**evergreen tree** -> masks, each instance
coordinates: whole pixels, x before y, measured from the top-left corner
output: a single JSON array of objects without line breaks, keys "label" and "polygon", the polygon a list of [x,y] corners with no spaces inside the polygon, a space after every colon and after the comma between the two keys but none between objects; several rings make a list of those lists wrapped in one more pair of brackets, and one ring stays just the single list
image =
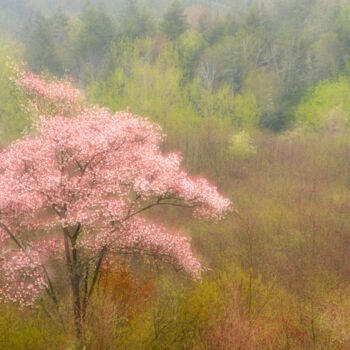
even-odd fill
[{"label": "evergreen tree", "polygon": [[15,37],[21,35],[24,28],[24,24],[33,16],[34,12],[32,4],[26,0],[0,0],[0,29],[1,33],[6,33],[11,34]]},{"label": "evergreen tree", "polygon": [[50,26],[47,20],[39,13],[37,13],[33,20],[31,31],[28,36],[26,43],[26,48],[24,56],[30,67],[34,72],[40,72],[44,70],[48,70],[54,74],[57,75],[61,74],[62,70],[61,62],[59,60],[55,46],[51,36]]},{"label": "evergreen tree", "polygon": [[123,12],[120,20],[119,35],[124,38],[136,39],[136,38],[145,36],[154,29],[154,24],[150,15],[145,9],[141,10],[136,0],[128,0],[125,8]]},{"label": "evergreen tree", "polygon": [[61,42],[61,43],[67,39],[68,33],[68,18],[61,8],[59,8],[53,15],[50,19],[51,31],[53,40],[56,42]]},{"label": "evergreen tree", "polygon": [[97,9],[87,3],[80,17],[81,23],[75,37],[75,55],[77,67],[77,71],[79,75],[79,80],[85,80],[87,75],[95,74],[98,68],[103,68],[104,59],[109,49],[114,36],[114,24],[112,20],[102,8]]},{"label": "evergreen tree", "polygon": [[71,41],[69,35],[69,29],[70,31],[69,23],[69,19],[62,9],[58,8],[57,10],[49,20],[50,27],[52,40],[53,40],[57,54],[64,69],[72,68],[72,62]]},{"label": "evergreen tree", "polygon": [[206,42],[203,37],[200,33],[196,31],[191,31],[193,32],[186,33],[179,37],[178,44],[179,64],[182,71],[184,80],[187,81],[193,79],[198,65],[199,60],[204,51],[206,47]]},{"label": "evergreen tree", "polygon": [[174,40],[180,35],[186,31],[188,27],[187,19],[182,5],[179,0],[174,0],[168,8],[163,18],[161,25],[161,30],[170,40]]}]

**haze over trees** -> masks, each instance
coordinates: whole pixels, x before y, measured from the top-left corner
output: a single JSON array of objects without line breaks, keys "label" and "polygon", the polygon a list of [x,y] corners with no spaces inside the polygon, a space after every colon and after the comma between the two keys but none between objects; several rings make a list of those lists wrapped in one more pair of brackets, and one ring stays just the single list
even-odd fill
[{"label": "haze over trees", "polygon": [[[149,167],[125,158],[125,168],[154,172],[162,169],[169,175],[180,163],[176,152],[183,154],[182,165],[195,179],[205,177],[239,209],[215,225],[193,220],[181,207],[160,205],[159,210],[142,212],[141,221],[167,224],[171,232],[181,232],[192,238],[191,246],[203,267],[200,280],[192,280],[164,265],[143,265],[138,257],[99,267],[90,300],[90,311],[74,318],[73,298],[58,310],[41,292],[49,285],[43,284],[31,311],[19,310],[18,298],[0,306],[0,348],[9,349],[70,347],[74,342],[74,334],[60,325],[67,323],[71,326],[84,315],[84,322],[77,324],[86,348],[124,349],[346,349],[350,347],[349,289],[350,229],[349,153],[350,87],[350,0],[210,0],[86,0],[70,1],[40,0],[0,0],[0,117],[1,177],[6,185],[11,178],[21,190],[16,192],[5,186],[0,198],[3,207],[10,205],[12,212],[1,209],[0,216],[11,214],[9,224],[21,230],[21,242],[34,245],[28,249],[38,250],[39,232],[54,240],[62,209],[51,213],[32,192],[23,191],[24,186],[32,186],[25,174],[42,179],[38,184],[55,193],[55,171],[61,169],[69,181],[75,182],[83,168],[74,147],[90,156],[123,124],[128,142],[122,154],[116,149],[114,155],[136,157],[129,143],[145,128],[144,141],[148,148],[159,147]],[[92,226],[97,238],[105,233],[100,227],[104,221],[93,222],[97,212],[103,217],[119,214],[112,207],[107,192],[118,169],[96,165],[96,179],[101,181],[101,196],[95,196],[94,208],[81,214],[88,224],[84,226],[73,220],[66,235],[73,258],[73,228],[79,227],[79,239],[84,240]],[[70,278],[63,278],[67,263],[59,259],[63,241],[45,261],[59,297],[66,297]],[[80,247],[83,260],[75,288],[83,306],[84,295],[89,292],[98,260],[89,260],[88,246]],[[14,66],[24,63],[43,90],[25,90],[15,78]],[[50,101],[51,87],[62,82],[78,94],[80,100],[66,106],[63,100]],[[134,190],[125,192],[124,201],[136,200],[139,183],[129,173]],[[48,150],[56,140],[63,148],[61,158]],[[0,249],[8,249],[8,254],[18,254],[19,245],[1,244]],[[4,269],[0,275],[0,285],[15,276]],[[178,269],[186,269],[171,256],[163,257]],[[48,167],[31,166],[40,158]],[[39,224],[40,230],[33,236],[31,226]],[[179,179],[172,178],[168,185],[179,185]],[[30,212],[30,200],[39,205]],[[157,181],[157,176],[146,175],[149,181]],[[46,313],[37,307],[40,303],[46,305]],[[62,115],[70,115],[71,120],[63,122]],[[93,109],[94,104],[108,109]],[[80,145],[90,144],[88,151]],[[86,117],[79,117],[84,109]],[[172,196],[172,204],[179,204]]]}]

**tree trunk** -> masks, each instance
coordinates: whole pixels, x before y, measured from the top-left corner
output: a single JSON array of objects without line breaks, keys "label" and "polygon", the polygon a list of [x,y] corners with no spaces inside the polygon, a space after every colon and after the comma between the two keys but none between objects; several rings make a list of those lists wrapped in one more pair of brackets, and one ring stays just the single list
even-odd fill
[{"label": "tree trunk", "polygon": [[77,341],[79,345],[81,344],[82,334],[82,312],[80,298],[80,282],[81,276],[78,271],[78,256],[76,246],[76,242],[78,234],[78,230],[72,237],[69,233],[69,229],[65,226],[63,229],[66,260],[67,268],[69,273],[71,289],[72,293],[72,299],[74,319],[75,333]]},{"label": "tree trunk", "polygon": [[80,297],[79,280],[79,276],[74,276],[73,280],[72,291],[73,300],[74,318],[75,332],[77,340],[80,344],[82,333],[82,317],[81,308]]}]

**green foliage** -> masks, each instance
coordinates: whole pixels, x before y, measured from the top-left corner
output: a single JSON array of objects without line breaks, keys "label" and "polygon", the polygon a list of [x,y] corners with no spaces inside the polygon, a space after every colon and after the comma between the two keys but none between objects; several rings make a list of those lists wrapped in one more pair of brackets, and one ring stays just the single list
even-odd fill
[{"label": "green foliage", "polygon": [[24,55],[25,59],[28,63],[29,66],[34,72],[39,73],[46,69],[57,75],[62,74],[62,68],[61,63],[59,60],[54,42],[51,36],[51,30],[48,21],[39,13],[37,13],[33,21],[32,27],[27,39],[27,43]]},{"label": "green foliage", "polygon": [[304,99],[299,105],[296,111],[296,120],[297,124],[312,131],[328,130],[332,131],[341,130],[349,124],[350,103],[348,97],[350,93],[350,84],[348,78],[342,77],[335,81],[326,80],[319,83]]},{"label": "green foliage", "polygon": [[236,118],[238,122],[237,124],[242,128],[252,128],[257,127],[259,122],[261,113],[256,100],[255,95],[250,92],[251,91],[247,91],[242,94],[237,94],[235,100],[235,112]]},{"label": "green foliage", "polygon": [[253,155],[256,154],[257,150],[251,137],[248,132],[244,131],[242,131],[236,134],[233,134],[230,140],[230,152],[236,156],[243,158],[248,158]]},{"label": "green foliage", "polygon": [[0,315],[0,350],[18,350],[29,349],[44,350],[49,348],[52,349],[58,349],[66,344],[66,336],[49,321],[44,314],[37,310],[33,310],[28,312],[20,311],[13,306],[6,306],[2,305]]},{"label": "green foliage", "polygon": [[220,18],[216,18],[210,29],[209,28],[205,34],[206,39],[210,45],[212,45],[218,42],[226,33],[226,26],[224,21]]},{"label": "green foliage", "polygon": [[11,62],[7,55],[16,54],[16,50],[11,43],[2,42],[0,45],[0,144],[6,144],[21,136],[21,133],[26,127],[30,125],[30,121],[20,106],[25,102],[25,97],[13,84],[10,79],[12,72],[9,66]]},{"label": "green foliage", "polygon": [[187,19],[182,6],[180,0],[174,0],[169,7],[164,15],[161,25],[162,32],[171,40],[175,40],[178,36],[185,32],[188,27]]},{"label": "green foliage", "polygon": [[147,36],[154,31],[155,25],[153,20],[146,8],[141,8],[136,0],[128,0],[126,7],[123,12],[120,19],[119,28],[119,36],[125,38],[129,38],[133,40],[138,38]]},{"label": "green foliage", "polygon": [[187,80],[191,80],[195,75],[199,59],[204,51],[206,46],[206,43],[202,36],[199,32],[195,31],[191,31],[190,33],[186,33],[180,36],[177,48],[179,57],[179,62],[180,68],[183,73],[183,77]]},{"label": "green foliage", "polygon": [[327,33],[320,36],[319,40],[312,44],[309,49],[308,56],[308,73],[310,76],[310,82],[315,81],[326,79],[331,75],[335,75],[343,66],[344,50],[335,33]]},{"label": "green foliage", "polygon": [[60,64],[60,69],[59,73],[63,74],[66,69],[71,69],[73,66],[73,54],[71,48],[70,32],[71,28],[70,20],[68,16],[59,8],[48,20],[50,28],[50,34],[54,44],[57,57]]},{"label": "green foliage", "polygon": [[346,54],[350,54],[349,48],[350,40],[350,24],[348,20],[350,12],[350,4],[346,1],[341,3],[339,8],[337,10],[337,16],[332,24],[332,26],[337,35],[339,39],[343,44],[343,47],[346,53]]},{"label": "green foliage", "polygon": [[248,90],[252,92],[256,98],[258,107],[263,115],[269,115],[275,112],[279,105],[281,96],[282,88],[280,81],[277,75],[273,72],[267,70],[266,67],[261,67],[257,69],[250,71],[247,75],[243,83],[243,90]]},{"label": "green foliage", "polygon": [[87,4],[81,14],[79,23],[73,36],[74,52],[77,63],[80,68],[79,80],[85,81],[94,77],[96,73],[100,73],[105,56],[109,49],[114,35],[114,23],[107,13],[102,8],[96,9],[91,5]]},{"label": "green foliage", "polygon": [[[19,0],[14,3],[7,0],[3,3],[5,22],[22,21],[22,26],[16,33],[10,24],[8,34],[20,39],[24,45],[25,58],[36,72],[44,70],[61,75],[68,68],[81,86],[86,87],[96,81],[106,80],[124,60],[123,70],[127,69],[124,62],[130,60],[130,66],[138,59],[141,65],[145,62],[152,64],[170,48],[165,42],[173,43],[171,64],[180,73],[182,94],[198,79],[208,91],[217,91],[227,87],[235,93],[231,97],[249,90],[255,96],[260,113],[259,126],[277,131],[290,127],[293,123],[294,111],[307,90],[324,79],[334,79],[347,73],[346,59],[343,54],[348,55],[348,5],[346,1],[324,2],[317,0],[304,4],[295,0],[277,1],[237,1],[233,4],[223,0],[206,4],[192,0],[181,1],[137,0],[93,0],[89,2],[78,0],[73,3],[65,0],[59,9],[53,0],[29,0],[25,7]],[[142,46],[148,46],[152,41],[151,59],[145,56]],[[39,8],[43,10],[44,16],[31,16]],[[119,54],[114,56],[115,46]]]},{"label": "green foliage", "polygon": [[[228,143],[233,130],[255,128],[259,125],[260,113],[255,97],[250,91],[234,94],[227,84],[214,91],[205,88],[199,79],[195,79],[189,84],[184,85],[183,73],[178,67],[178,62],[182,60],[177,56],[177,51],[170,45],[163,49],[158,56],[154,55],[154,41],[150,40],[146,42],[138,42],[133,49],[119,50],[129,42],[114,46],[111,56],[115,69],[104,82],[91,82],[87,88],[89,98],[95,103],[106,106],[114,110],[129,110],[137,114],[149,117],[161,125],[167,135],[166,149],[180,149],[184,155],[186,166],[194,171],[199,172],[213,162],[215,154],[222,154],[221,158],[224,164],[228,155]],[[200,162],[206,149],[211,149],[212,156],[205,160],[209,163]],[[216,166],[213,171],[220,173],[220,166]]]},{"label": "green foliage", "polygon": [[201,342],[205,335],[206,329],[211,326],[214,319],[212,316],[220,310],[220,293],[218,287],[215,282],[203,281],[195,286],[187,288],[178,288],[174,290],[172,283],[168,281],[163,281],[161,294],[162,296],[154,306],[152,312],[151,321],[153,325],[152,334],[149,341],[149,348],[156,349],[166,349],[192,348],[195,346],[200,346]]},{"label": "green foliage", "polygon": [[211,118],[214,120],[224,120],[229,122],[233,127],[246,129],[257,127],[259,121],[260,113],[255,96],[248,90],[243,92],[242,94],[234,94],[228,85],[222,86],[219,90],[213,91],[204,88],[198,80],[195,80],[190,86],[187,92],[188,93],[187,97],[189,104],[192,104],[198,114],[203,118]]},{"label": "green foliage", "polygon": [[1,2],[0,23],[0,33],[13,33],[18,32],[18,30],[23,24],[25,17],[30,18],[33,14],[34,10],[32,4],[27,0],[18,0],[14,1],[10,0],[4,0]]}]

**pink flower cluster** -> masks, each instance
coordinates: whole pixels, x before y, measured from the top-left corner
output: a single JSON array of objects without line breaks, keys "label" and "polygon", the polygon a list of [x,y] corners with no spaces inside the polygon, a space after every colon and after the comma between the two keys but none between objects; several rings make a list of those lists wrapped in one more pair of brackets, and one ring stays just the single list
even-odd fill
[{"label": "pink flower cluster", "polygon": [[18,302],[24,306],[31,306],[47,287],[47,282],[44,277],[40,261],[42,255],[37,251],[28,248],[26,252],[12,250],[2,247],[0,257],[1,272],[0,277],[0,300],[8,302]]},{"label": "pink flower cluster", "polygon": [[80,90],[72,88],[66,80],[60,80],[55,78],[52,82],[48,83],[43,80],[38,76],[30,72],[23,72],[17,81],[19,85],[26,89],[27,93],[31,95],[39,96],[43,98],[57,102],[65,100],[64,101],[72,104],[79,102]]},{"label": "pink flower cluster", "polygon": [[112,255],[118,255],[122,254],[147,256],[149,258],[156,259],[170,264],[196,278],[199,277],[203,267],[193,254],[190,245],[190,238],[178,233],[169,233],[164,226],[154,224],[148,222],[144,219],[139,217],[134,217],[120,225],[117,230],[112,228],[107,229],[100,231],[94,235],[89,235],[81,242],[81,246],[90,251],[95,253],[101,250],[102,247],[107,247],[109,251]]},{"label": "pink flower cluster", "polygon": [[[54,114],[58,114],[62,113],[67,114],[74,114],[81,109],[80,103],[82,99],[81,90],[73,88],[70,80],[67,76],[62,79],[54,78],[52,81],[48,82],[31,72],[24,70],[20,70],[17,66],[13,66],[12,69],[15,75],[12,79],[16,85],[23,89],[28,96],[34,109],[41,115],[45,115],[47,113]],[[32,110],[26,106],[26,111]]]}]

